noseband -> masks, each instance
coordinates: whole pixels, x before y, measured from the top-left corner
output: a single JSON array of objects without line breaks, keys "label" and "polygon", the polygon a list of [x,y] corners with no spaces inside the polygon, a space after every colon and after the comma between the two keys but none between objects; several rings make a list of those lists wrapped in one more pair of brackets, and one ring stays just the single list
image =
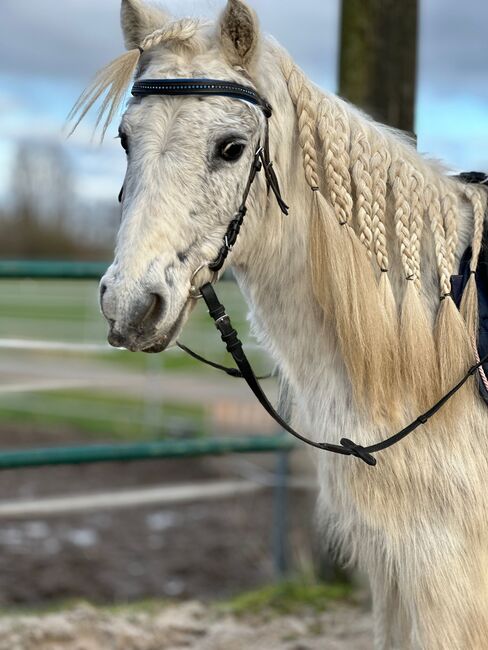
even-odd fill
[{"label": "noseband", "polygon": [[[309,439],[293,429],[277,412],[267,398],[245,354],[237,332],[233,327],[224,307],[217,298],[213,285],[237,239],[247,211],[246,203],[253,183],[257,175],[262,169],[265,173],[268,193],[272,189],[282,213],[287,215],[289,209],[282,197],[277,177],[270,159],[269,142],[269,121],[273,113],[271,105],[252,88],[233,82],[209,79],[148,79],[135,82],[131,93],[138,98],[150,95],[173,96],[222,96],[248,102],[260,108],[265,116],[265,129],[264,138],[254,153],[250,172],[239,209],[229,224],[220,249],[214,261],[200,265],[192,277],[192,285],[199,272],[207,267],[213,274],[212,281],[199,288],[192,286],[190,296],[195,299],[203,298],[228,351],[232,356],[238,369],[224,367],[209,361],[185,347],[179,344],[182,349],[193,357],[207,364],[222,370],[235,377],[244,378],[258,400],[271,417],[285,430],[299,440],[313,447],[338,454],[357,457],[369,465],[376,465],[376,459],[372,454],[386,449],[404,438],[429,420],[468,380],[488,359],[488,355],[475,365],[471,367],[463,378],[430,409],[403,429],[387,439],[366,447],[357,444],[346,438],[340,439],[340,444],[322,443]],[[487,182],[486,181],[461,179],[467,182]]]}]

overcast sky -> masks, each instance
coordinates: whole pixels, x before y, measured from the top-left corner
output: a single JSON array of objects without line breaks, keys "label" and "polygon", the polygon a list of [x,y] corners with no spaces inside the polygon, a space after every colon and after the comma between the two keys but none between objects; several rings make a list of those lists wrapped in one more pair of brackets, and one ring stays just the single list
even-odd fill
[{"label": "overcast sky", "polygon": [[[90,144],[90,123],[86,122],[67,144],[61,131],[64,119],[76,97],[96,70],[123,51],[119,22],[119,0],[0,0],[0,198],[6,198],[12,161],[18,140],[57,141],[64,143],[75,168],[79,192],[90,198],[107,198],[117,194],[123,175],[125,161],[119,146],[109,136],[102,148]],[[421,0],[419,75],[416,130],[419,136],[419,148],[459,169],[488,169],[488,0]],[[336,82],[339,12],[339,0],[301,0],[295,3],[284,0],[249,0],[258,12],[264,30],[272,34],[284,45],[312,79],[326,89],[336,91]],[[224,0],[167,0],[164,5],[176,15],[215,16],[225,4]]]}]

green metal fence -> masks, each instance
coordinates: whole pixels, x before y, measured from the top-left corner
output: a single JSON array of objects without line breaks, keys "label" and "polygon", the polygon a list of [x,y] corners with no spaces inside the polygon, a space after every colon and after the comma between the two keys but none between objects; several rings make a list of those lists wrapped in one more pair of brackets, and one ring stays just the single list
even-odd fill
[{"label": "green metal fence", "polygon": [[41,466],[60,465],[74,465],[78,464],[123,461],[150,460],[158,458],[173,459],[237,453],[255,453],[285,451],[291,451],[295,445],[293,439],[279,436],[262,436],[227,438],[205,438],[181,440],[172,440],[126,444],[87,445],[70,447],[52,447],[23,450],[0,450],[0,469],[6,469]]},{"label": "green metal fence", "polygon": [[0,260],[0,278],[5,279],[60,279],[71,280],[75,279],[86,280],[99,280],[108,268],[111,263],[99,262],[76,262],[62,261]]},{"label": "green metal fence", "polygon": [[[297,446],[294,440],[284,435],[266,436],[223,438],[198,438],[182,440],[151,441],[132,444],[114,444],[22,449],[0,449],[0,470],[5,469],[61,465],[73,465],[121,461],[149,460],[159,458],[172,459],[240,453],[252,453],[275,452],[277,456],[277,470],[274,494],[273,541],[273,552],[276,574],[282,576],[287,570],[286,551],[286,540],[288,453]],[[110,264],[102,262],[74,262],[62,261],[0,260],[0,279],[99,280]]]},{"label": "green metal fence", "polygon": [[[238,437],[234,438],[195,439],[172,441],[150,442],[135,444],[92,445],[69,448],[60,447],[26,450],[0,450],[0,469],[32,466],[139,460],[159,458],[178,458],[235,453],[290,451],[294,446],[293,440],[278,435],[273,436]],[[110,263],[96,262],[45,261],[20,260],[0,260],[0,279],[20,279],[99,280],[108,267]]]}]

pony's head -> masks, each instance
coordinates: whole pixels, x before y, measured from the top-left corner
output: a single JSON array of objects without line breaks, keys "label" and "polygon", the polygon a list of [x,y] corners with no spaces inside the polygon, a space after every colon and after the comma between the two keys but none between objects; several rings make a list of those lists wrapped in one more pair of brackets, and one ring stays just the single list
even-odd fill
[{"label": "pony's head", "polygon": [[[100,284],[101,308],[110,326],[109,341],[116,346],[124,346],[131,350],[161,351],[177,336],[194,304],[191,294],[192,283],[200,286],[211,277],[205,266],[215,259],[221,246],[229,223],[239,207],[255,153],[264,134],[266,119],[259,107],[238,99],[225,97],[174,97],[146,96],[131,99],[119,125],[120,142],[127,155],[127,171],[121,194],[122,216],[114,260]],[[107,126],[122,99],[135,70],[137,79],[212,78],[253,87],[252,72],[259,55],[260,35],[253,11],[239,0],[230,0],[217,25],[186,19],[173,21],[160,10],[144,5],[138,0],[122,0],[122,26],[128,53],[99,73],[94,85],[82,97],[77,107],[83,114],[105,90],[106,98],[102,110],[108,111]],[[245,247],[247,235],[239,238],[239,247]]]}]

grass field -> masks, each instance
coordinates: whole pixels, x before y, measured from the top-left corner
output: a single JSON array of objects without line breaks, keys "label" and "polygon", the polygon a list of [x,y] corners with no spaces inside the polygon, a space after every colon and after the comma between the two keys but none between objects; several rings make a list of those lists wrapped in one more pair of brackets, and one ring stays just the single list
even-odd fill
[{"label": "grass field", "polygon": [[[91,281],[52,281],[0,280],[0,338],[14,338],[39,339],[51,341],[106,343],[106,324],[99,311],[97,284]],[[202,301],[200,301],[185,329],[185,339],[212,348],[216,354],[221,354],[222,348]],[[231,314],[234,323],[244,335],[247,329],[244,303],[236,284],[232,282],[222,282],[219,287],[223,302]],[[145,355],[123,355],[127,363],[144,360]]]},{"label": "grass field", "polygon": [[[59,369],[60,389],[38,392],[0,393],[0,423],[4,431],[12,423],[41,429],[78,431],[90,437],[143,438],[159,437],[171,434],[205,434],[206,428],[204,408],[191,398],[187,407],[153,398],[115,394],[113,390],[92,389],[88,385],[67,390],[62,384],[63,370],[81,364],[91,363],[95,372],[103,368],[115,373],[142,373],[149,377],[160,374],[199,375],[205,382],[217,374],[182,353],[173,350],[159,355],[147,355],[116,351],[99,354],[42,352],[0,350],[1,383],[4,387],[11,382],[18,383],[16,366],[22,367],[23,379],[30,368],[38,370],[40,364],[46,368],[46,377],[55,381]],[[0,285],[0,339],[23,339],[55,342],[104,344],[106,340],[106,325],[99,312],[97,297],[97,283],[90,281],[55,281],[1,280]],[[214,360],[232,365],[203,304],[199,303],[186,327],[182,338],[189,346]],[[220,295],[244,341],[249,341],[245,304],[235,283],[221,282]],[[270,363],[255,349],[250,353],[258,367],[265,370]]]}]

